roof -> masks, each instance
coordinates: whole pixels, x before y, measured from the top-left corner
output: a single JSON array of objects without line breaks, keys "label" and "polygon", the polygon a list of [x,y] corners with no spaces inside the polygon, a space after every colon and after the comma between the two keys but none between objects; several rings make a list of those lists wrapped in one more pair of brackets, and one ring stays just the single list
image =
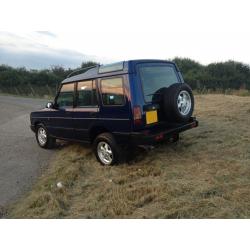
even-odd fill
[{"label": "roof", "polygon": [[[128,62],[118,62],[118,63],[103,65],[105,66],[99,66],[99,65],[95,67],[90,69],[83,73],[67,78],[61,82],[63,83],[67,83],[80,81],[84,80],[93,79],[103,76],[110,76],[128,73]],[[116,67],[117,64],[119,66],[119,64],[123,66],[122,67]],[[112,71],[112,66],[115,69],[113,70]]]},{"label": "roof", "polygon": [[[145,59],[144,59],[142,60],[136,60],[124,61],[106,65],[100,66],[99,65],[95,67],[90,69],[83,73],[69,77],[62,81],[62,83],[67,83],[76,82],[84,80],[93,79],[105,76],[111,76],[124,74],[132,72],[134,67],[137,63],[153,62],[168,63],[173,63],[165,60]],[[123,67],[120,66],[122,65]]]}]

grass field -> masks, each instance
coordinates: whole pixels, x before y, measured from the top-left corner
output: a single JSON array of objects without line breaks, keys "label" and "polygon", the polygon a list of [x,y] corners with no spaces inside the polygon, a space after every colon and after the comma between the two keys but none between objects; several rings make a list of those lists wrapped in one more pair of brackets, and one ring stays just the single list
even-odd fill
[{"label": "grass field", "polygon": [[[96,161],[90,149],[81,145],[75,144],[62,147],[57,153],[53,161],[30,193],[9,209],[8,216],[12,218],[250,218],[250,97],[244,97],[225,95],[197,95],[196,100],[196,107],[195,114],[200,122],[200,127],[181,134],[181,140],[177,143],[166,143],[148,151],[140,149],[133,160],[128,163],[114,167],[103,168]],[[63,188],[57,188],[57,182],[62,182]]]}]

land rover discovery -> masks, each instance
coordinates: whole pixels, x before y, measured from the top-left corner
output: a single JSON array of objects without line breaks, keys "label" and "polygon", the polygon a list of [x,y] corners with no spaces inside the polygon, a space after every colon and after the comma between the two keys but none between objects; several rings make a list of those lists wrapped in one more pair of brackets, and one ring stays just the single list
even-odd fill
[{"label": "land rover discovery", "polygon": [[198,126],[198,121],[192,115],[194,107],[194,99],[191,88],[185,83],[177,66],[173,62],[162,60],[131,60],[107,65],[98,66],[88,69],[83,73],[73,74],[63,81],[53,102],[49,102],[44,109],[31,113],[31,128],[35,133],[38,144],[43,148],[52,148],[57,139],[85,142],[93,145],[95,154],[100,163],[104,165],[112,165],[119,162],[123,153],[122,149],[124,145],[150,145],[171,138],[177,141],[181,132]]}]

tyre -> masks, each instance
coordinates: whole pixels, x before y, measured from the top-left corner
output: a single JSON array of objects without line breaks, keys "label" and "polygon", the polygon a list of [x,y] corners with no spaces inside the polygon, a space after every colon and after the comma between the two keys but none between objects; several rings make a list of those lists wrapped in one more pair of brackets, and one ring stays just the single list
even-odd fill
[{"label": "tyre", "polygon": [[41,124],[39,124],[36,128],[36,139],[38,144],[41,148],[50,149],[54,147],[55,145],[56,139],[51,137],[50,136],[45,126]]},{"label": "tyre", "polygon": [[194,99],[193,95],[192,90],[187,84],[181,84],[177,83],[179,84],[174,84],[168,88],[164,89],[163,94],[163,103],[162,103],[165,116],[169,121],[178,122],[187,122],[190,118],[192,115],[194,107]]},{"label": "tyre", "polygon": [[117,144],[113,135],[109,133],[103,133],[99,135],[98,135],[94,141],[93,145],[93,149],[96,157],[97,159],[102,165],[107,166],[117,164],[121,161],[121,150],[119,146]]}]

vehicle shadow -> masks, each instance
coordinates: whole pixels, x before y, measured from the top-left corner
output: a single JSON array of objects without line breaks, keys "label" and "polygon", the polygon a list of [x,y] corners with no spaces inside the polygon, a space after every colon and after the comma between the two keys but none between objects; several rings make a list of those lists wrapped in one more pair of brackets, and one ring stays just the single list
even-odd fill
[{"label": "vehicle shadow", "polygon": [[154,153],[154,151],[158,149],[162,149],[165,147],[170,147],[178,144],[178,142],[174,142],[170,140],[166,140],[153,146],[146,146],[140,145],[142,146],[137,146],[133,147],[128,150],[126,159],[126,163],[130,164],[134,164],[139,163],[143,161],[148,157],[146,156],[151,156],[152,153]]},{"label": "vehicle shadow", "polygon": [[[123,147],[121,148],[122,154],[122,159],[121,163],[129,164],[136,164],[141,162],[145,160],[152,152],[158,148],[160,149],[164,147],[173,146],[173,144],[177,144],[176,142],[172,142],[168,140],[160,143],[154,146],[142,146],[144,145],[138,146]],[[83,149],[90,149],[92,145],[81,143],[71,142],[69,141],[57,140],[57,142],[54,148],[54,149],[59,151],[72,145],[80,145]],[[95,157],[94,154],[93,152],[93,157]]]},{"label": "vehicle shadow", "polygon": [[69,146],[72,145],[77,144],[74,142],[59,140],[57,139],[56,143],[54,147],[55,150],[60,150]]}]

